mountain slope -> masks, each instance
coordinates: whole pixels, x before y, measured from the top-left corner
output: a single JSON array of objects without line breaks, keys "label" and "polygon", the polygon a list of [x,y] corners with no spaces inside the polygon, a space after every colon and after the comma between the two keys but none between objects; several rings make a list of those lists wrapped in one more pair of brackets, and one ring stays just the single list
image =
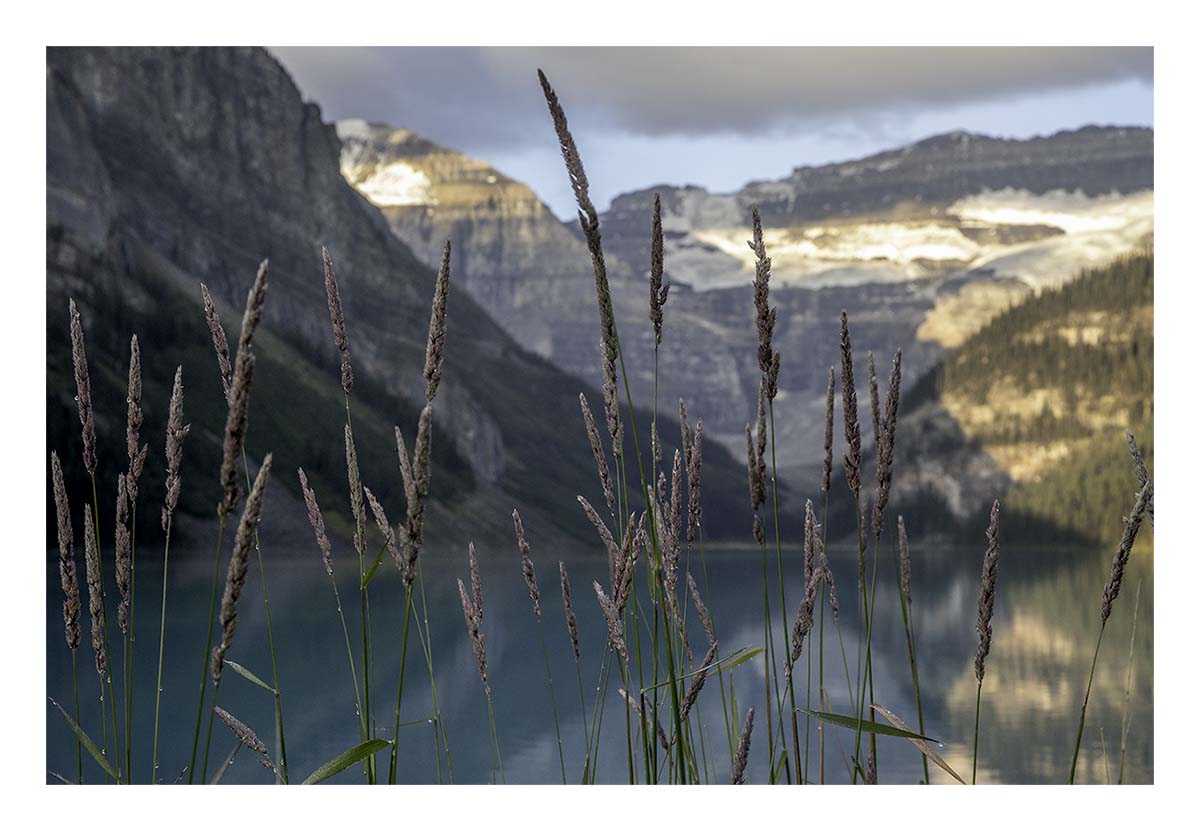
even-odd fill
[{"label": "mountain slope", "polygon": [[[102,486],[120,469],[128,334],[142,336],[147,421],[143,436],[161,453],[162,418],[174,365],[182,361],[192,430],[185,453],[185,508],[204,517],[216,502],[215,455],[223,423],[215,367],[203,324],[197,282],[204,279],[218,298],[231,339],[257,262],[270,257],[270,282],[247,448],[255,455],[274,449],[280,491],[296,492],[295,467],[315,471],[318,494],[333,514],[344,501],[341,425],[344,418],[321,273],[320,244],[327,243],[337,263],[357,379],[352,403],[364,477],[395,516],[401,514],[392,425],[414,434],[433,275],[390,230],[383,216],[345,182],[339,172],[340,142],[315,105],[305,104],[282,66],[260,49],[54,49],[47,52],[48,168],[47,248],[48,426],[52,446],[59,448],[79,490],[77,442],[67,329],[67,297],[78,300],[87,332],[102,448]],[[586,384],[521,349],[452,279],[445,376],[435,411],[432,541],[462,547],[473,534],[509,535],[512,505],[529,512],[530,534],[548,541],[590,532],[570,495],[593,490],[594,467],[580,423],[577,396]],[[722,498],[716,485],[708,492],[719,537]],[[154,511],[145,511],[147,532],[152,533]]]},{"label": "mountain slope", "polygon": [[[957,348],[947,353],[934,371],[922,378],[904,402],[898,440],[895,487],[899,509],[931,530],[979,524],[992,497],[1002,497],[1006,507],[1005,536],[1037,535],[1038,540],[1079,540],[1107,544],[1120,537],[1120,518],[1129,510],[1135,489],[1124,432],[1132,429],[1152,466],[1153,456],[1153,254],[1124,257],[1103,268],[1084,271],[1075,281],[1031,298],[1007,310]],[[962,471],[955,482],[929,475],[929,471],[954,467]]]},{"label": "mountain slope", "polygon": [[669,275],[698,289],[733,285],[753,275],[753,260],[742,241],[752,206],[759,206],[777,281],[809,286],[916,279],[984,267],[1013,250],[1023,251],[1035,242],[1053,248],[1053,237],[1140,225],[1126,233],[1142,234],[1153,209],[1143,194],[1153,188],[1153,132],[1147,128],[1085,128],[1024,140],[1009,140],[962,132],[942,135],[859,160],[797,169],[780,180],[752,182],[732,194],[712,194],[702,188],[661,186],[618,196],[602,217],[613,253],[629,261],[644,262],[649,253],[643,227],[653,191],[661,193],[666,207],[664,225],[671,233],[667,253]]},{"label": "mountain slope", "polygon": [[[432,266],[439,259],[441,240],[451,239],[457,251],[463,252],[461,278],[465,290],[524,347],[595,384],[600,384],[595,296],[590,256],[583,242],[564,226],[531,189],[483,162],[438,145],[406,129],[352,119],[339,122],[342,175],[381,210],[395,235]],[[634,338],[634,323],[645,324],[645,302],[631,269],[619,260],[610,257],[608,269],[617,316],[627,338]],[[634,392],[640,402],[650,401],[650,385],[634,380]],[[692,391],[677,391],[709,415],[704,399],[694,400]],[[644,364],[629,350],[635,369]],[[673,402],[677,394],[659,400]]]},{"label": "mountain slope", "polygon": [[[660,187],[618,196],[601,220],[617,315],[634,393],[643,402],[654,393],[653,336],[646,310],[651,204],[655,191],[662,195],[667,278],[673,284],[659,358],[658,401],[684,397],[701,412],[712,435],[740,455],[744,422],[752,420],[757,396],[749,234],[751,205],[761,205],[773,267],[772,300],[778,307],[777,344],[783,355],[778,423],[781,465],[793,475],[808,473],[820,454],[825,371],[837,361],[837,316],[843,307],[851,316],[857,348],[885,353],[904,348],[907,378],[916,378],[1001,310],[1037,290],[1060,284],[1086,265],[1098,265],[1137,247],[1152,234],[1153,132],[1135,128],[1087,128],[1019,142],[963,133],[949,134],[852,162],[797,169],[783,180],[751,183],[733,194],[712,194],[699,187]],[[466,286],[513,336],[556,364],[595,380],[595,333],[586,289],[588,257],[572,220],[555,232],[537,195],[493,168],[404,131],[354,120],[341,125],[343,174],[382,207],[394,232],[431,262],[438,233],[488,242],[487,251]]]}]

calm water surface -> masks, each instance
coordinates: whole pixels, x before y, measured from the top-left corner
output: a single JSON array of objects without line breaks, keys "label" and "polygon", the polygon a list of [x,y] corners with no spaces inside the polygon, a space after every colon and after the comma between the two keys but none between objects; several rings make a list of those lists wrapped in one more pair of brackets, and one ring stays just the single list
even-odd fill
[{"label": "calm water surface", "polygon": [[[984,688],[979,766],[981,782],[1065,783],[1098,621],[1098,604],[1111,553],[1004,548],[1002,554],[993,641]],[[507,543],[482,549],[488,663],[506,780],[510,783],[558,782],[562,778],[539,638],[545,637],[553,673],[568,781],[580,781],[584,756],[584,730],[574,661],[563,619],[555,553],[534,551],[542,591],[543,625],[534,620],[515,548]],[[344,641],[328,579],[312,546],[267,559],[290,775],[297,782],[323,762],[358,742],[358,724]],[[914,550],[914,611],[926,732],[944,743],[940,753],[969,780],[976,686],[973,667],[981,546],[977,550]],[[1151,557],[1135,557],[1107,630],[1096,674],[1078,780],[1117,781],[1135,590],[1141,585],[1124,781],[1143,783],[1153,778],[1153,594]],[[423,555],[435,676],[449,740],[454,782],[491,782],[486,705],[464,624],[455,578],[466,577],[466,556]],[[200,675],[201,635],[208,610],[212,554],[174,551],[170,573],[158,778],[173,783],[188,763]],[[723,653],[763,641],[761,563],[757,550],[707,550],[707,582],[696,552],[691,569],[715,617]],[[139,556],[134,689],[134,779],[149,782],[161,571],[148,552]],[[875,699],[915,726],[917,719],[891,554],[880,557],[873,653]],[[378,734],[389,738],[393,723],[403,605],[400,580],[386,561],[371,588]],[[402,721],[419,723],[401,728],[400,777],[403,782],[438,782],[433,726],[420,721],[432,713],[429,680],[419,642],[411,637]],[[835,711],[850,712],[848,690],[838,632],[853,676],[861,635],[856,605],[856,553],[831,551],[842,608],[837,626],[825,610],[824,673]],[[605,628],[590,583],[607,583],[607,566],[601,557],[565,555],[582,642],[582,676],[590,714],[605,643]],[[250,581],[242,598],[231,657],[269,681],[270,667],[257,567],[252,564]],[[52,558],[47,572],[47,693],[71,709],[71,660],[63,642],[57,567]],[[615,675],[607,690],[597,775],[602,782],[627,782],[624,707]],[[740,709],[757,706],[749,780],[767,781],[763,677],[760,659],[731,670]],[[219,702],[273,744],[272,697],[232,672],[225,673]],[[728,781],[728,750],[719,688],[710,681],[700,696],[709,781]],[[880,782],[915,783],[922,777],[921,756],[903,739],[879,738]],[[85,622],[79,655],[82,720],[88,733],[100,742],[99,692]],[[75,741],[59,715],[47,706],[47,768],[70,778],[75,770]],[[826,779],[846,782],[845,756],[852,751],[854,732],[830,726],[826,735]],[[356,572],[338,571],[353,648],[360,644]],[[223,777],[228,783],[270,783],[271,773],[242,752]],[[789,617],[800,599],[800,553],[785,552]],[[214,728],[209,777],[234,747],[232,735],[219,722]],[[689,608],[692,645],[698,662],[707,644]],[[809,771],[818,770],[815,722],[810,731]],[[352,768],[332,781],[361,782],[362,768]],[[101,772],[85,755],[85,776],[95,782]],[[813,705],[820,652],[813,641]],[[119,641],[113,640],[115,667],[121,668]],[[809,664],[802,658],[797,678],[806,678]],[[778,589],[772,586],[773,611],[778,615]],[[451,778],[444,758],[440,777]],[[949,779],[934,768],[934,782]],[[801,681],[796,703],[807,695]]]}]

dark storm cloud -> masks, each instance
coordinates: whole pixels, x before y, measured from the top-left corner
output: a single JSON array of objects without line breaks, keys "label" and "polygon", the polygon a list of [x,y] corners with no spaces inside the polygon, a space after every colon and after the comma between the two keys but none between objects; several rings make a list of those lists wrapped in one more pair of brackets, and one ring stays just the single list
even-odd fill
[{"label": "dark storm cloud", "polygon": [[273,50],[293,74],[306,96],[321,102],[329,119],[357,116],[410,127],[447,144],[478,147],[525,145],[548,129],[534,69],[544,67],[577,124],[649,136],[758,135],[800,121],[818,125],[822,119],[935,108],[1025,94],[1133,80],[1152,83],[1153,49],[1132,47],[927,48],[829,47],[789,48],[454,48],[432,47],[360,48],[286,48]]}]

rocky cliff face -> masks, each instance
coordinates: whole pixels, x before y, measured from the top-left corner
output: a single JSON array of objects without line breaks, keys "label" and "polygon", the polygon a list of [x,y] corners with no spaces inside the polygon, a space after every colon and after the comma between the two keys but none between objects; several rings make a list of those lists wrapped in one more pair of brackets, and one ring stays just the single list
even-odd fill
[{"label": "rocky cliff face", "polygon": [[[403,512],[390,428],[397,423],[411,439],[423,393],[421,373],[434,274],[391,230],[383,216],[341,178],[339,138],[314,105],[305,103],[282,66],[260,49],[50,49],[47,56],[48,162],[47,259],[48,299],[48,397],[51,438],[65,458],[78,458],[66,315],[68,295],[79,302],[87,330],[107,471],[116,474],[124,412],[124,370],[130,333],[140,334],[145,368],[147,435],[155,452],[174,366],[182,363],[193,430],[189,439],[190,487],[185,487],[185,505],[206,516],[215,500],[216,449],[224,418],[214,362],[201,315],[198,282],[204,280],[217,298],[232,339],[258,260],[270,257],[270,285],[247,445],[254,456],[274,449],[280,487],[295,491],[295,468],[303,464],[334,513],[345,491],[340,432],[344,418],[321,270],[320,246],[327,243],[337,264],[357,379],[352,404],[364,476],[397,517]],[[509,534],[512,505],[528,511],[547,536],[588,532],[571,497],[596,477],[579,419],[577,395],[585,385],[526,351],[487,315],[461,282],[480,260],[468,245],[454,254],[445,376],[435,411],[434,540],[462,546],[476,531]]]},{"label": "rocky cliff face", "polygon": [[[512,179],[483,162],[436,145],[409,130],[347,119],[336,126],[342,143],[341,164],[344,177],[381,210],[396,235],[427,263],[436,263],[447,238],[461,254],[458,271],[464,288],[527,348],[575,371],[592,372],[597,352],[593,344],[581,350],[573,332],[587,321],[591,310],[592,274],[587,248],[551,212],[529,187]],[[629,276],[618,262],[614,279]]]},{"label": "rocky cliff face", "polygon": [[1057,283],[1060,268],[1093,264],[1127,249],[1152,229],[1153,133],[1147,128],[1087,128],[1026,140],[1006,140],[962,132],[937,136],[906,147],[851,162],[799,168],[783,180],[754,182],[731,194],[711,194],[699,187],[659,187],[618,196],[603,217],[610,248],[619,257],[639,263],[649,257],[643,224],[654,192],[661,193],[666,209],[668,269],[673,278],[701,290],[743,283],[753,271],[753,255],[742,242],[754,205],[760,209],[776,282],[808,288],[875,282],[907,282],[981,270],[1017,277],[1030,284]]},{"label": "rocky cliff face", "polygon": [[[653,340],[645,309],[651,202],[656,191],[663,201],[667,280],[673,284],[659,359],[658,401],[669,408],[681,396],[704,417],[710,432],[740,454],[743,424],[752,418],[757,388],[752,298],[753,256],[746,245],[752,205],[761,207],[773,268],[772,301],[778,305],[777,342],[784,356],[777,424],[785,466],[801,470],[818,459],[825,373],[837,361],[837,316],[844,307],[851,315],[856,349],[889,355],[902,347],[908,380],[930,368],[945,348],[956,346],[1012,302],[1141,245],[1152,233],[1152,131],[1146,129],[1088,128],[1020,142],[955,132],[854,162],[799,168],[782,180],[751,183],[733,194],[712,194],[699,187],[658,187],[619,196],[601,219],[625,357],[635,394],[644,402],[653,396]],[[596,326],[588,258],[573,220],[562,224],[571,240],[552,230],[548,213],[532,191],[484,164],[436,146],[406,131],[352,121],[341,128],[343,174],[380,206],[395,232],[431,261],[436,251],[422,241],[442,234],[488,241],[471,270],[467,289],[488,306],[511,334],[559,365],[594,379]],[[411,195],[405,204],[388,204],[387,177],[396,164],[428,183],[423,189],[391,188]]]}]

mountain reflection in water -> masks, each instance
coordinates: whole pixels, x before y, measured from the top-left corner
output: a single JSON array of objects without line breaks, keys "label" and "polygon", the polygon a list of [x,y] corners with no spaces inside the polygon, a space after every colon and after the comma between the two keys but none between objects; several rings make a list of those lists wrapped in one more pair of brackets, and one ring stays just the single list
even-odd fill
[{"label": "mountain reflection in water", "polygon": [[[978,770],[981,782],[1065,783],[1069,769],[1078,713],[1097,630],[1099,598],[1108,572],[1109,551],[1002,549],[993,642],[984,687]],[[320,764],[358,742],[358,724],[343,637],[329,584],[316,550],[268,552],[268,576],[277,645],[291,778],[297,782]],[[514,544],[480,545],[489,672],[507,783],[559,782],[560,769],[538,632]],[[917,545],[913,552],[914,610],[926,733],[945,743],[938,750],[950,765],[969,780],[975,697],[976,598],[983,547],[929,550]],[[1153,552],[1135,552],[1106,634],[1096,674],[1077,779],[1086,782],[1116,782],[1135,593],[1142,582],[1124,781],[1147,783],[1153,778]],[[467,576],[465,551],[422,554],[437,686],[450,744],[454,782],[490,782],[487,715],[454,579]],[[570,573],[581,638],[583,681],[589,715],[607,635],[589,583],[608,580],[603,557],[540,551],[532,540],[569,781],[579,782],[584,760],[584,732],[573,659],[558,594],[557,559],[562,556]],[[199,638],[207,612],[211,552],[191,557],[172,551],[160,737],[160,779],[172,783],[188,760],[199,676]],[[757,549],[707,550],[705,570],[694,550],[689,566],[716,621],[723,654],[762,642],[761,563]],[[159,551],[139,550],[134,708],[134,779],[149,781],[161,572]],[[917,722],[891,552],[880,554],[873,651],[875,699],[915,726]],[[403,603],[399,579],[387,562],[371,587],[378,733],[387,739],[393,721]],[[257,570],[252,569],[230,657],[269,680],[270,668]],[[56,563],[50,558],[47,573],[47,693],[64,704],[71,700],[71,661],[62,639],[61,602]],[[597,781],[626,783],[625,720],[615,674],[608,686]],[[710,680],[699,700],[709,781],[728,782],[729,758],[719,690]],[[840,630],[852,676],[859,648],[855,551],[830,550],[842,604]],[[273,744],[273,708],[269,694],[231,674],[220,703]],[[401,729],[400,782],[437,782],[433,728],[421,722]],[[921,755],[904,739],[880,737],[878,768],[883,783],[916,783],[922,776]],[[411,639],[403,722],[431,715],[429,682],[418,642]],[[846,677],[833,618],[825,608],[825,677],[835,711],[849,712]],[[58,713],[47,709],[47,769],[70,778],[75,769],[75,740]],[[86,637],[79,655],[82,725],[99,742],[99,701]],[[754,660],[732,669],[739,707],[763,710],[762,663]],[[853,731],[826,728],[826,781],[845,782]],[[226,783],[269,783],[273,776],[243,752],[223,778]],[[765,718],[756,718],[748,781],[767,781]],[[351,634],[358,629],[353,567],[345,558],[338,573]],[[800,551],[785,551],[788,604],[800,600]],[[233,735],[216,725],[209,772],[233,747]],[[706,645],[689,602],[688,621],[697,661]],[[798,706],[805,706],[808,657],[796,669]],[[808,775],[817,776],[817,724],[811,723]],[[361,767],[350,768],[332,781],[361,782]],[[819,649],[811,646],[814,710]],[[84,756],[87,779],[98,782],[100,770]],[[950,779],[931,764],[934,782]]]}]

